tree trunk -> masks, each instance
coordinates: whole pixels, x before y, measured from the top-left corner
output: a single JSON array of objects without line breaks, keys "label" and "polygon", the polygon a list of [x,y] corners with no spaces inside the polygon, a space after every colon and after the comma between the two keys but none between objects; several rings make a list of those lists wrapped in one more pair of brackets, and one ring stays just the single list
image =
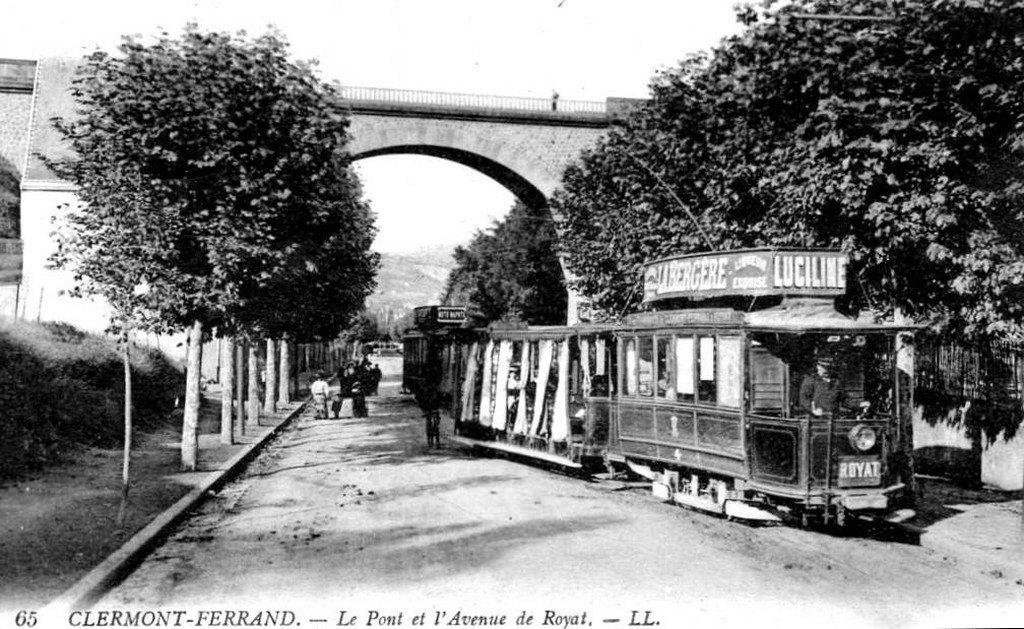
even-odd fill
[{"label": "tree trunk", "polygon": [[[915,355],[912,335],[905,333],[898,333],[895,340],[896,362],[897,369],[896,378],[896,398],[898,407],[897,446],[903,468],[902,472],[907,486],[912,496],[917,497],[916,475],[913,463],[913,443],[912,434],[913,418],[915,410],[913,396],[913,375],[915,371]],[[900,308],[894,308],[894,320],[897,325],[909,324],[911,320],[903,315]]]},{"label": "tree trunk", "polygon": [[181,445],[181,470],[186,471],[195,471],[197,467],[198,451],[198,424],[200,404],[202,371],[201,366],[203,323],[197,320],[193,324],[190,331],[187,355],[187,363],[186,386]]},{"label": "tree trunk", "polygon": [[289,344],[287,338],[282,338],[280,342],[280,363],[279,386],[279,400],[281,404],[289,404],[291,399],[290,391],[291,369],[289,350]]},{"label": "tree trunk", "polygon": [[224,336],[221,340],[220,363],[220,374],[222,398],[221,403],[220,443],[229,445],[234,443],[233,424],[234,366],[233,362],[234,356],[234,338]]},{"label": "tree trunk", "polygon": [[124,436],[121,501],[117,517],[117,523],[119,527],[123,527],[126,516],[130,484],[130,464],[132,441],[132,382],[130,362],[129,332],[126,332],[124,338],[123,356],[124,370]]},{"label": "tree trunk", "polygon": [[236,413],[236,426],[239,436],[245,436],[245,431],[246,419],[247,411],[245,403],[245,364],[247,356],[246,349],[246,340],[241,336],[235,346],[235,396],[237,400]]},{"label": "tree trunk", "polygon": [[260,413],[259,368],[258,346],[256,342],[250,342],[248,350],[248,392],[250,405],[249,412],[249,424],[256,426],[259,422]]},{"label": "tree trunk", "polygon": [[297,367],[299,367],[297,359],[297,343],[291,345],[289,359],[289,363],[291,378],[289,382],[289,390],[291,398],[297,398],[299,394],[299,388],[300,376],[303,372]]},{"label": "tree trunk", "polygon": [[266,342],[266,351],[267,355],[265,367],[265,378],[266,384],[264,405],[264,409],[268,414],[276,412],[276,401],[278,384],[277,363],[277,344],[275,340],[268,338]]}]

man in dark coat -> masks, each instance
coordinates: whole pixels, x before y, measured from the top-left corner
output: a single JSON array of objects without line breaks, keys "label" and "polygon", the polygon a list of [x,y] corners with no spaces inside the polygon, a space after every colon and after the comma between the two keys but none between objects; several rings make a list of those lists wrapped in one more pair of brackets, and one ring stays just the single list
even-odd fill
[{"label": "man in dark coat", "polygon": [[823,355],[816,360],[816,373],[805,376],[800,389],[800,404],[803,409],[816,417],[832,417],[838,414],[840,409],[846,402],[846,393],[842,383],[836,378],[834,361],[831,356]]}]

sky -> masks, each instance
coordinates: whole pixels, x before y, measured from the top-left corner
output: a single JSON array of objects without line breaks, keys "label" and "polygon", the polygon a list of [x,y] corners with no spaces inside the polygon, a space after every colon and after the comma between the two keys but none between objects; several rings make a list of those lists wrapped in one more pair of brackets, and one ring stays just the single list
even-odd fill
[{"label": "sky", "polygon": [[[79,56],[98,48],[113,51],[123,35],[151,36],[163,30],[175,35],[189,21],[204,29],[264,33],[270,25],[287,39],[296,58],[318,60],[322,78],[345,85],[547,98],[556,90],[562,99],[603,100],[609,96],[645,98],[649,80],[659,68],[671,67],[688,54],[710,48],[723,37],[738,30],[733,11],[736,0],[164,0],[151,3],[137,0],[4,0],[0,15],[0,57],[32,59],[51,56]],[[468,240],[476,230],[487,227],[509,210],[515,198],[502,186],[464,166],[425,156],[393,155],[356,161],[366,195],[378,217],[377,251],[406,252],[425,246],[445,247]]]}]

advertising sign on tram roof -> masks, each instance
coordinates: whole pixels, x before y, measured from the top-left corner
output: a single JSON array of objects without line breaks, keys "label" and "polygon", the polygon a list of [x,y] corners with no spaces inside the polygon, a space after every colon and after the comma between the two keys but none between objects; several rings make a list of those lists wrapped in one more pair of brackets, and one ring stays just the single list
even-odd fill
[{"label": "advertising sign on tram roof", "polygon": [[763,248],[676,256],[649,263],[644,268],[644,302],[676,298],[704,299],[716,297],[782,295],[822,297],[834,297],[846,293],[848,256],[840,251],[816,249],[784,249]]}]

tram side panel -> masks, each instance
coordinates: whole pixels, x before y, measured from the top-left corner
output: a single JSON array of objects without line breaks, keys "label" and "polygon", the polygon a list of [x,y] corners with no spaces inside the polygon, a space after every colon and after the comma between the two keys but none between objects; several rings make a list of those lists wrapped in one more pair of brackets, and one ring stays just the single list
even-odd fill
[{"label": "tram side panel", "polygon": [[666,331],[619,332],[621,386],[617,400],[619,453],[622,458],[640,459],[657,467],[684,467],[705,470],[725,477],[742,479],[746,474],[741,387],[738,383],[743,369],[740,336],[708,330],[699,332]]},{"label": "tram side panel", "polygon": [[606,449],[610,425],[610,344],[606,338],[598,339],[572,328],[548,328],[492,332],[467,358],[465,372],[474,376],[473,385],[463,384],[463,388],[469,395],[469,403],[464,403],[458,429],[461,434],[481,442],[501,444],[501,448],[550,461],[562,459],[576,466],[592,462],[600,464]]}]

